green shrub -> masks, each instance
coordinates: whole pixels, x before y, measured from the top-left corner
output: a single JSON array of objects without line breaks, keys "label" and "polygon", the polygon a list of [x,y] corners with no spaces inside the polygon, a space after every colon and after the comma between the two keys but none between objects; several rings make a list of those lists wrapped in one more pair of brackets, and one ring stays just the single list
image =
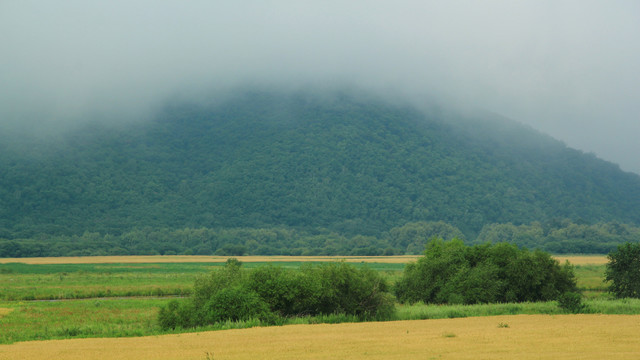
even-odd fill
[{"label": "green shrub", "polygon": [[222,269],[217,269],[209,273],[209,274],[197,277],[194,286],[192,300],[197,308],[201,308],[219,291],[228,287],[243,283],[245,280],[245,274],[241,270],[242,263],[234,258],[230,258]]},{"label": "green shrub", "polygon": [[396,284],[395,293],[401,303],[460,303],[465,304],[507,302],[545,301],[553,300],[565,292],[576,290],[576,281],[572,266],[566,263],[562,266],[547,253],[540,251],[531,252],[507,243],[477,245],[470,247],[465,245],[461,240],[455,239],[450,241],[434,238],[427,244],[425,255],[415,263],[408,264],[401,278]]},{"label": "green shrub", "polygon": [[201,321],[205,324],[213,324],[218,322],[231,321],[243,321],[251,319],[255,319],[266,320],[270,318],[270,312],[268,306],[260,297],[257,293],[251,290],[243,284],[224,288],[214,294],[205,304],[201,310],[202,314]]},{"label": "green shrub", "polygon": [[300,287],[304,285],[311,286],[311,284],[304,284],[299,278],[298,274],[291,271],[287,271],[281,267],[266,265],[254,269],[249,275],[249,287],[258,294],[269,307],[271,309],[282,316],[287,316],[304,313],[305,306],[301,306],[303,291]]},{"label": "green shrub", "polygon": [[386,319],[391,317],[394,311],[394,303],[387,284],[378,272],[365,267],[360,268],[344,263],[332,263],[317,265],[303,265],[300,270],[289,270],[269,265],[259,267],[250,271],[243,271],[239,262],[230,260],[226,266],[196,280],[192,297],[181,303],[173,301],[159,311],[158,322],[162,329],[199,326],[230,321],[244,321],[255,319],[270,324],[282,323],[284,318],[301,316],[336,315],[342,314],[360,319]]},{"label": "green shrub", "polygon": [[366,267],[358,268],[343,262],[325,264],[315,267],[306,267],[302,270],[307,279],[314,278],[320,280],[320,287],[316,295],[317,312],[322,314],[341,313],[358,316],[364,318],[384,318],[390,316],[394,310],[393,300],[389,292],[389,287],[379,273]]},{"label": "green shrub", "polygon": [[560,308],[567,312],[577,314],[585,311],[586,306],[583,302],[583,298],[582,294],[575,292],[566,292],[558,297],[558,304]]},{"label": "green shrub", "polygon": [[197,319],[198,319],[195,309],[192,302],[180,302],[177,300],[171,300],[165,307],[161,307],[158,314],[158,323],[162,329],[186,328],[201,325]]},{"label": "green shrub", "polygon": [[640,243],[626,243],[619,245],[615,251],[611,252],[608,256],[609,261],[606,266],[605,280],[611,283],[608,290],[618,298],[640,298]]}]

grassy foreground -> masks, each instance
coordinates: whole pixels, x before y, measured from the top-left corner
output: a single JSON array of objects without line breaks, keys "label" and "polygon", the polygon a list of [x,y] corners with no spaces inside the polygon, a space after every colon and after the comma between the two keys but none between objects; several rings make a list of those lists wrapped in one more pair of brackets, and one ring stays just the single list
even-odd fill
[{"label": "grassy foreground", "polygon": [[[166,295],[185,295],[190,292],[196,275],[208,272],[213,268],[224,264],[226,257],[205,257],[211,262],[202,262],[203,257],[165,256],[143,257],[111,257],[0,259],[0,344],[37,340],[101,337],[124,337],[164,335],[156,322],[157,310],[169,301]],[[555,302],[544,303],[428,306],[424,305],[398,306],[395,320],[418,320],[522,314],[544,314],[557,315],[562,313]],[[579,256],[558,259],[562,261],[567,260],[575,264],[579,288],[586,295],[589,312],[603,314],[640,314],[640,300],[610,300],[603,279],[605,256]],[[399,276],[406,262],[414,261],[416,257],[351,257],[346,259],[358,266],[364,265],[381,272],[393,283]],[[268,262],[287,267],[299,267],[301,263],[309,261],[335,261],[344,257],[241,257],[245,267],[254,267]],[[348,322],[354,319],[336,317],[290,319],[288,325]],[[201,328],[196,331],[244,328],[259,326],[259,322],[221,324],[214,327]],[[34,299],[67,299],[63,301],[24,301]],[[21,264],[13,260],[24,260]]]},{"label": "grassy foreground", "polygon": [[181,359],[346,359],[483,359],[637,359],[640,355],[637,338],[640,328],[640,316],[615,315],[513,315],[424,321],[402,321],[371,323],[349,323],[329,325],[301,325],[130,338],[109,339],[105,338],[26,342],[0,346],[0,358],[8,360],[49,358],[62,360],[85,359],[151,359],[158,360]]},{"label": "grassy foreground", "polygon": [[[160,306],[165,305],[170,299],[144,298],[110,298],[60,301],[0,302],[0,344],[8,344],[24,341],[81,338],[124,337],[159,335],[168,334],[161,330],[156,320],[157,312]],[[499,315],[532,314],[560,315],[564,314],[555,301],[549,302],[463,305],[398,305],[394,320],[416,320],[498,316]],[[598,314],[622,314],[631,315],[640,314],[640,299],[603,300],[593,299],[585,301],[589,313]],[[287,325],[354,322],[358,319],[343,315],[303,317],[289,319]],[[200,328],[171,331],[172,332],[185,332],[238,329],[261,326],[260,322],[256,320],[243,322],[229,322]]]}]

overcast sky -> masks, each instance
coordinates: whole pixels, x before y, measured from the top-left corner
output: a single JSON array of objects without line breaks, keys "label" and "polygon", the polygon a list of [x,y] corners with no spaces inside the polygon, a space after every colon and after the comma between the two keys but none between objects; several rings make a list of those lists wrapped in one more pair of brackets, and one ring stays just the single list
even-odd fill
[{"label": "overcast sky", "polygon": [[0,0],[0,130],[19,123],[36,129],[75,123],[81,118],[98,117],[111,121],[142,117],[168,94],[204,87],[224,87],[250,82],[286,85],[352,83],[357,86],[403,94],[415,100],[434,98],[454,106],[478,107],[501,114],[527,124],[574,147],[619,164],[626,171],[640,172],[640,1],[542,1],[371,1],[302,1],[235,0],[231,1],[103,1],[77,0],[54,1]]}]

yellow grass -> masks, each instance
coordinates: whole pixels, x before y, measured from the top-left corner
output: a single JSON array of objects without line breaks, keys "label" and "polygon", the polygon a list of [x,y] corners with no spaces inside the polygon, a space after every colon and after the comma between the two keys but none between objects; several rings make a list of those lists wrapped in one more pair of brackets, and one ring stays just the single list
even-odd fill
[{"label": "yellow grass", "polygon": [[606,255],[577,255],[573,256],[553,256],[563,264],[567,259],[572,265],[603,265],[607,263],[608,259]]},{"label": "yellow grass", "polygon": [[[96,256],[74,257],[53,257],[31,258],[0,258],[0,263],[50,264],[87,264],[110,263],[175,263],[204,262],[221,263],[226,261],[230,257],[226,256],[197,256],[175,255],[173,256]],[[404,256],[236,256],[241,262],[311,262],[344,260],[348,262],[402,263],[406,263],[415,260],[420,256],[412,255]]]},{"label": "yellow grass", "polygon": [[[51,264],[88,264],[111,263],[175,263],[204,262],[221,263],[226,261],[230,257],[226,256],[199,256],[173,255],[171,256],[95,256],[73,257],[53,257],[31,258],[0,258],[0,263]],[[347,262],[401,263],[414,262],[420,255],[402,255],[400,256],[240,256],[236,257],[241,261],[246,262],[311,262],[345,260]],[[602,255],[578,255],[574,256],[553,256],[562,263],[566,260],[575,265],[586,265],[593,264],[598,265],[607,263],[607,257]]]},{"label": "yellow grass", "polygon": [[25,342],[0,346],[0,359],[57,359],[61,360],[82,359],[188,359],[251,359],[512,359],[640,359],[640,342],[637,335],[640,331],[640,316],[618,315],[514,315],[506,316],[453,319],[324,325],[298,325],[135,338],[112,338]]},{"label": "yellow grass", "polygon": [[14,309],[8,308],[0,308],[0,318],[1,318],[11,312]]}]

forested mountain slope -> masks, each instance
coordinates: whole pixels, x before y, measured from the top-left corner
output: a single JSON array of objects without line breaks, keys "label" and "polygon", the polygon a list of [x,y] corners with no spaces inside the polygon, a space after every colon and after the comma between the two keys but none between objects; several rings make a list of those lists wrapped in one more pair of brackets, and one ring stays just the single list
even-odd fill
[{"label": "forested mountain slope", "polygon": [[320,229],[350,236],[358,235],[379,236],[394,227],[417,221],[443,221],[460,229],[469,238],[475,237],[486,224],[501,223],[521,224],[560,218],[591,223],[609,221],[640,225],[640,175],[622,172],[618,166],[564,146],[562,143],[519,124],[488,114],[462,116],[435,109],[423,112],[412,107],[346,92],[319,95],[315,93],[244,91],[208,105],[178,102],[166,106],[150,121],[124,126],[87,125],[66,135],[61,142],[33,142],[5,138],[0,145],[0,238],[9,239],[80,235],[87,231],[115,235],[141,228],[183,229],[188,228],[264,228],[281,226],[308,231]]}]

